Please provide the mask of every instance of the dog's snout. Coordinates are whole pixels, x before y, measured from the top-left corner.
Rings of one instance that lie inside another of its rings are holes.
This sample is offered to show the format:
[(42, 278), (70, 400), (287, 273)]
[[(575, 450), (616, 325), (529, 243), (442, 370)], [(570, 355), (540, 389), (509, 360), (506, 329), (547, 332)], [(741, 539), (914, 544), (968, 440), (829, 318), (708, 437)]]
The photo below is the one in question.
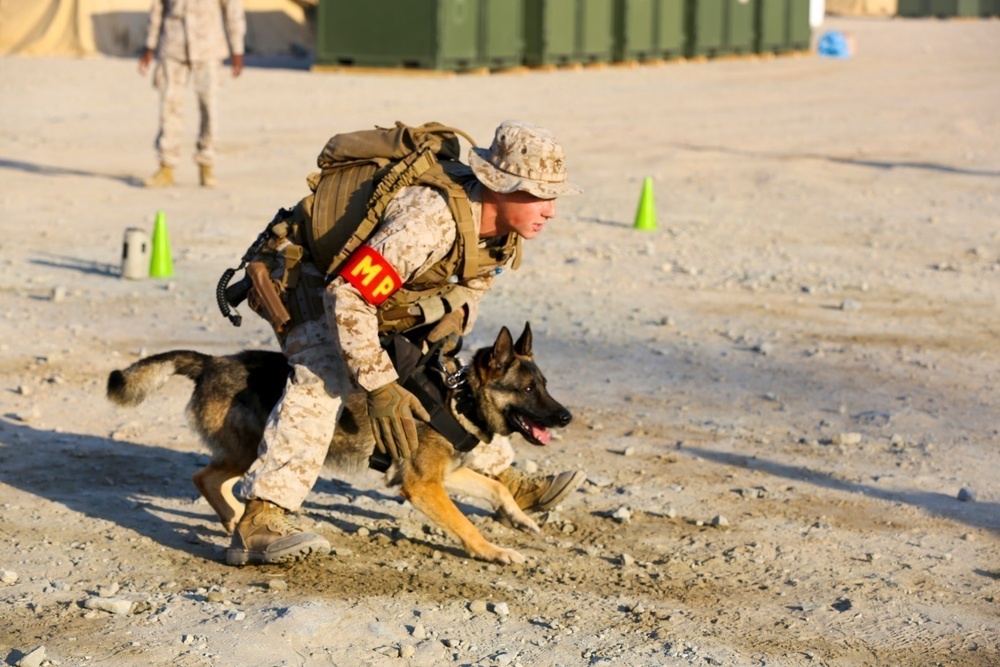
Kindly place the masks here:
[(556, 414), (556, 420), (559, 426), (563, 427), (569, 424), (572, 419), (572, 415), (567, 409), (563, 409)]

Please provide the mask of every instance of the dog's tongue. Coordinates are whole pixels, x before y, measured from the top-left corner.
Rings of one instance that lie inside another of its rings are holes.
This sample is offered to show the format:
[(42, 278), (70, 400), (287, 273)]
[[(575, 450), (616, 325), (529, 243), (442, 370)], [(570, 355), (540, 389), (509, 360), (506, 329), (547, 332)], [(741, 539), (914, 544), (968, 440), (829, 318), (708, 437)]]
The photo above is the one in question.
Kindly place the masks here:
[(547, 445), (551, 440), (551, 433), (545, 428), (529, 422), (531, 434), (537, 441), (543, 445)]

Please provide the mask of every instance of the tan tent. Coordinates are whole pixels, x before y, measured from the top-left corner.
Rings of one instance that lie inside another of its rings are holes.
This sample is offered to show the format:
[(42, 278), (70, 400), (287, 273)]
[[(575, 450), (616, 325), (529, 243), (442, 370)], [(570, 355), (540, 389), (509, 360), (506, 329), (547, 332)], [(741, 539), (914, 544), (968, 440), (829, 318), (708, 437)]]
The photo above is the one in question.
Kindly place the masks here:
[[(0, 0), (0, 55), (88, 55), (99, 54), (119, 56), (136, 56), (144, 44), (147, 18), (151, 0)], [(313, 38), (308, 16), (310, 6), (315, 4), (313, 0), (244, 0), (247, 17), (247, 54), (264, 55), (284, 54), (299, 48), (312, 49)]]
[(826, 0), (826, 11), (832, 14), (852, 15), (896, 16), (898, 9), (898, 0)]

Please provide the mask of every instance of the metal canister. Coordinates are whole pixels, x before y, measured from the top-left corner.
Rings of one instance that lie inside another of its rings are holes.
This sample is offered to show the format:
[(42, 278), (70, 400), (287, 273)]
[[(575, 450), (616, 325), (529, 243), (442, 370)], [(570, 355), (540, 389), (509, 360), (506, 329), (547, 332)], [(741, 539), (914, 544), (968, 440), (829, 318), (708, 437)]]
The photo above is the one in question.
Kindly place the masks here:
[(144, 230), (137, 228), (126, 229), (123, 245), (121, 276), (130, 279), (144, 279), (149, 276), (150, 254), (149, 236)]

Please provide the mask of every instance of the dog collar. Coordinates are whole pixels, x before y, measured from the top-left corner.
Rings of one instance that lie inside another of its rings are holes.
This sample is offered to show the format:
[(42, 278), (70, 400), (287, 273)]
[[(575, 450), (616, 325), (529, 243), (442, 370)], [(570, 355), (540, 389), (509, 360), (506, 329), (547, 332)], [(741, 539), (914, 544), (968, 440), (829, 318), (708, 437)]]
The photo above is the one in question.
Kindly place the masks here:
[(454, 373), (450, 373), (439, 356), (437, 360), (437, 369), (441, 375), (443, 383), (448, 390), (453, 390), (461, 386), (467, 382), (468, 378), (469, 366), (465, 365), (460, 365)]
[[(456, 421), (466, 433), (467, 437), (477, 445), (481, 443), (487, 443), (492, 440), (492, 436), (488, 434), (486, 428), (480, 425), (474, 399), (470, 390), (466, 389), (451, 392), (449, 406), (452, 415)], [(471, 451), (475, 445), (471, 447), (467, 446), (461, 447), (456, 446), (456, 450), (464, 452)]]

